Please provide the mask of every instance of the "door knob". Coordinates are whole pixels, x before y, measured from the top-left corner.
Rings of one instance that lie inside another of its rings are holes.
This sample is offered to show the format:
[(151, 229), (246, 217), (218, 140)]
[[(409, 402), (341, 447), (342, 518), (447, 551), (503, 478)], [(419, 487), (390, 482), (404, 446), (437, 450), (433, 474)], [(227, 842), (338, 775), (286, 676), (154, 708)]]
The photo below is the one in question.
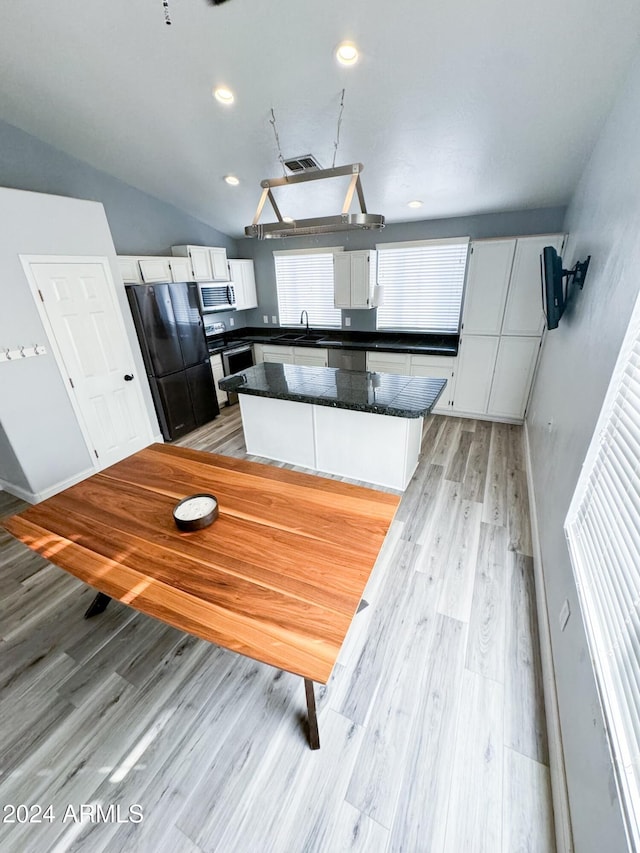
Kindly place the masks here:
[(124, 377), (124, 381), (132, 381), (134, 378), (133, 374), (125, 374)]

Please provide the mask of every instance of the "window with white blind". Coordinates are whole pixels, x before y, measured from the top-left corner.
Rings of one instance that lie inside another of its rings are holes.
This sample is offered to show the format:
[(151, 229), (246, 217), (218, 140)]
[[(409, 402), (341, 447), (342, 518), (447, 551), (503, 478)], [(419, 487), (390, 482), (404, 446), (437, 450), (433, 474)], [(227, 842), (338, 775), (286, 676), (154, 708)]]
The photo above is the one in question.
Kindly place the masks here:
[(571, 558), (601, 701), (629, 836), (634, 841), (634, 849), (640, 849), (640, 438), (640, 297), (632, 317), (565, 523)]
[(322, 327), (341, 327), (341, 310), (334, 307), (334, 284), (333, 255), (342, 248), (325, 248), (321, 250), (275, 251), (274, 253), (280, 325), (299, 325), (302, 310), (307, 310), (310, 325)]
[(469, 242), (469, 238), (455, 238), (446, 240), (378, 244), (377, 261), (378, 284), (383, 286), (383, 303), (377, 310), (377, 329), (384, 330), (417, 331), (439, 333), (459, 333), (463, 289)]

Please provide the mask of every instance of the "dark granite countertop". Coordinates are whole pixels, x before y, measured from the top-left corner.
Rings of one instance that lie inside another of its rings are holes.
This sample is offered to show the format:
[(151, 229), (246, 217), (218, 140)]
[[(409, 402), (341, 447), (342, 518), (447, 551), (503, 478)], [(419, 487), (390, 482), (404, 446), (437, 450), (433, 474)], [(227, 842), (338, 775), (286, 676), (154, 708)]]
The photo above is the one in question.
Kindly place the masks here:
[(311, 329), (308, 337), (303, 326), (298, 329), (277, 328), (265, 329), (257, 327), (242, 328), (228, 336), (229, 341), (246, 341), (254, 343), (345, 349), (349, 349), (426, 354), (452, 357), (457, 355), (459, 336), (455, 335), (439, 335), (386, 332), (364, 332), (329, 329)]
[(407, 418), (417, 418), (431, 412), (446, 384), (447, 380), (362, 371), (272, 363), (262, 363), (218, 381), (222, 390), (251, 395), (374, 413)]

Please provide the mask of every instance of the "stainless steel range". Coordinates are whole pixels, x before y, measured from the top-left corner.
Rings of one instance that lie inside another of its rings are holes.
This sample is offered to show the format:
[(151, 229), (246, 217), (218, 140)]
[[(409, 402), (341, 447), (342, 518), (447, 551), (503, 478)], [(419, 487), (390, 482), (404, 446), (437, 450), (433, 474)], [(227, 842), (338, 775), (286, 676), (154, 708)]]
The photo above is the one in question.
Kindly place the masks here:
[[(252, 344), (248, 343), (225, 341), (226, 325), (222, 322), (205, 322), (205, 332), (210, 355), (221, 354), (224, 375), (228, 376), (250, 367), (254, 364)], [(228, 393), (228, 405), (238, 402), (238, 396), (234, 393)]]

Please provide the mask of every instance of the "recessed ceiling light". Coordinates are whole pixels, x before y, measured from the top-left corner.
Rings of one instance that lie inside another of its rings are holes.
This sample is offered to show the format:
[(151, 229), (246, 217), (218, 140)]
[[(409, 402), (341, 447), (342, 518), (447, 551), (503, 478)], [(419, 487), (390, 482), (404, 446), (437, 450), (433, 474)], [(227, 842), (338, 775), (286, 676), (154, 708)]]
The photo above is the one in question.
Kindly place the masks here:
[(336, 57), (339, 62), (344, 65), (352, 65), (357, 62), (359, 55), (357, 48), (352, 42), (344, 42), (339, 45), (336, 51)]
[(236, 176), (232, 175), (228, 175), (224, 177), (225, 182), (231, 186), (235, 186), (239, 185), (240, 181), (239, 180)]
[(423, 206), (423, 202), (420, 200), (413, 200), (408, 203), (409, 208), (419, 208)]
[(228, 105), (234, 103), (234, 94), (228, 89), (224, 87), (219, 87), (214, 90), (214, 95), (217, 100), (221, 103)]

